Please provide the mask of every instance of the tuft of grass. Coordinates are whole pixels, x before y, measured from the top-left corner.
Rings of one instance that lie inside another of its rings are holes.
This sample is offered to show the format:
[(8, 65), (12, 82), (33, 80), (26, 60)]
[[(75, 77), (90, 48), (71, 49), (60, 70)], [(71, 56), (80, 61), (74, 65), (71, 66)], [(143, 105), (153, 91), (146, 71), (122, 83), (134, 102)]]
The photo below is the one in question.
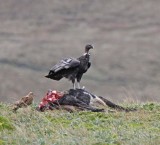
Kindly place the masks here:
[[(116, 112), (112, 113), (104, 112), (102, 113), (98, 112), (88, 112), (86, 111), (70, 113), (60, 110), (49, 111), (43, 112), (39, 112), (35, 110), (35, 105), (27, 108), (21, 108), (15, 113), (10, 109), (9, 105), (1, 103), (0, 106), (0, 117), (3, 123), (4, 128), (0, 132), (0, 144), (11, 144), (15, 145), (20, 144), (26, 145), (30, 144), (37, 145), (35, 144), (43, 145), (47, 144), (66, 145), (76, 145), (80, 144), (95, 145), (118, 145), (125, 144), (123, 145), (134, 144), (148, 145), (155, 144), (155, 145), (160, 144), (160, 104), (156, 103), (136, 104), (130, 105), (138, 110), (137, 111), (125, 113), (126, 112)], [(7, 127), (9, 123), (10, 127)]]
[(7, 118), (3, 116), (0, 116), (0, 131), (1, 131), (5, 129), (9, 130), (13, 130), (14, 129), (13, 125), (12, 125), (10, 120)]

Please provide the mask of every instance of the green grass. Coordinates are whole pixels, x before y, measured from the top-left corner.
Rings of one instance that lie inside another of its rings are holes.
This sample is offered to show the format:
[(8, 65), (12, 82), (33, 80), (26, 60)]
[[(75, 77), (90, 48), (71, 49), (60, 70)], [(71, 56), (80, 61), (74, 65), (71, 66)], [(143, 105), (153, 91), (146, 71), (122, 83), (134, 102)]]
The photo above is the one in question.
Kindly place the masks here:
[(39, 112), (35, 110), (35, 106), (27, 107), (29, 108), (19, 109), (15, 114), (11, 109), (9, 105), (2, 103), (0, 105), (0, 145), (4, 144), (11, 145), (54, 145), (52, 144), (59, 145), (98, 145), (138, 145), (160, 145), (160, 104), (155, 103), (139, 104), (133, 104), (131, 105), (139, 110), (127, 113), (123, 112), (101, 113), (89, 112), (85, 111), (81, 112), (70, 113), (63, 111), (55, 111)]

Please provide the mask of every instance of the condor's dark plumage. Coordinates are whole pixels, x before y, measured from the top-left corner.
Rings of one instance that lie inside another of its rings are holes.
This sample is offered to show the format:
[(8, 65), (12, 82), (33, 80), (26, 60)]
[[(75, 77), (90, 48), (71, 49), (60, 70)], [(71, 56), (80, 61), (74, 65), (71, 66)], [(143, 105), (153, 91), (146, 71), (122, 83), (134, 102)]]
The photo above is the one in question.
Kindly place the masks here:
[(74, 89), (76, 88), (75, 84), (75, 80), (77, 80), (78, 86), (79, 89), (80, 87), (80, 82), (83, 75), (89, 68), (91, 66), (89, 50), (94, 48), (93, 47), (92, 45), (86, 45), (85, 49), (85, 53), (80, 57), (76, 59), (77, 58), (66, 58), (62, 60), (51, 68), (48, 75), (46, 77), (57, 81), (63, 78), (64, 77), (72, 81)]

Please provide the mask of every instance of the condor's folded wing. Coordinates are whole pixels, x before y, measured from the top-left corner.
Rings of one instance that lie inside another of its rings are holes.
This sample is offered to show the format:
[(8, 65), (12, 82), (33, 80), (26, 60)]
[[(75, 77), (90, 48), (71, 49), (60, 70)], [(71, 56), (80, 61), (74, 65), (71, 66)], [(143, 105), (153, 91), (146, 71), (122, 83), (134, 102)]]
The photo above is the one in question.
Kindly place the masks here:
[(55, 80), (59, 80), (67, 74), (65, 73), (71, 73), (70, 69), (71, 70), (74, 71), (74, 68), (78, 67), (80, 65), (80, 61), (74, 58), (66, 58), (62, 60), (51, 68), (48, 75), (44, 77), (50, 78)]

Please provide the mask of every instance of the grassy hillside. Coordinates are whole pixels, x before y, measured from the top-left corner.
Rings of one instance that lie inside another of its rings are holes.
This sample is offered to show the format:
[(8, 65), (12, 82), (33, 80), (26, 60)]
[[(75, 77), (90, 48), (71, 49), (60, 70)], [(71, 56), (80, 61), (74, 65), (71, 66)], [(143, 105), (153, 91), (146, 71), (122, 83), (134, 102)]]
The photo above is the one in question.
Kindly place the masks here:
[(138, 109), (137, 111), (133, 112), (126, 113), (122, 112), (110, 112), (100, 113), (82, 112), (68, 113), (64, 111), (53, 111), (43, 112), (43, 113), (35, 111), (35, 106), (30, 107), (23, 109), (19, 109), (17, 113), (13, 113), (10, 109), (9, 105), (2, 103), (0, 105), (0, 144), (25, 145), (49, 145), (53, 144), (60, 145), (80, 145), (84, 144), (89, 145), (127, 145), (156, 145), (160, 144), (160, 104), (155, 103), (137, 104), (133, 104), (127, 107), (133, 107)]
[(70, 56), (74, 57), (78, 57), (83, 54), (85, 43), (92, 43), (96, 48), (91, 52), (91, 58), (92, 66), (82, 80), (82, 85), (85, 85), (87, 89), (96, 94), (109, 97), (116, 101), (122, 101), (129, 97), (135, 100), (146, 101), (160, 101), (160, 52), (159, 44), (160, 40), (159, 26), (160, 22), (160, 1), (156, 0), (69, 0), (6, 0), (4, 1), (0, 0), (0, 71), (0, 101), (12, 102), (31, 91), (37, 95), (36, 100), (40, 100), (48, 89), (53, 89), (64, 90), (68, 89), (73, 85), (65, 80), (58, 82), (44, 78), (50, 68), (53, 65), (62, 58)]

